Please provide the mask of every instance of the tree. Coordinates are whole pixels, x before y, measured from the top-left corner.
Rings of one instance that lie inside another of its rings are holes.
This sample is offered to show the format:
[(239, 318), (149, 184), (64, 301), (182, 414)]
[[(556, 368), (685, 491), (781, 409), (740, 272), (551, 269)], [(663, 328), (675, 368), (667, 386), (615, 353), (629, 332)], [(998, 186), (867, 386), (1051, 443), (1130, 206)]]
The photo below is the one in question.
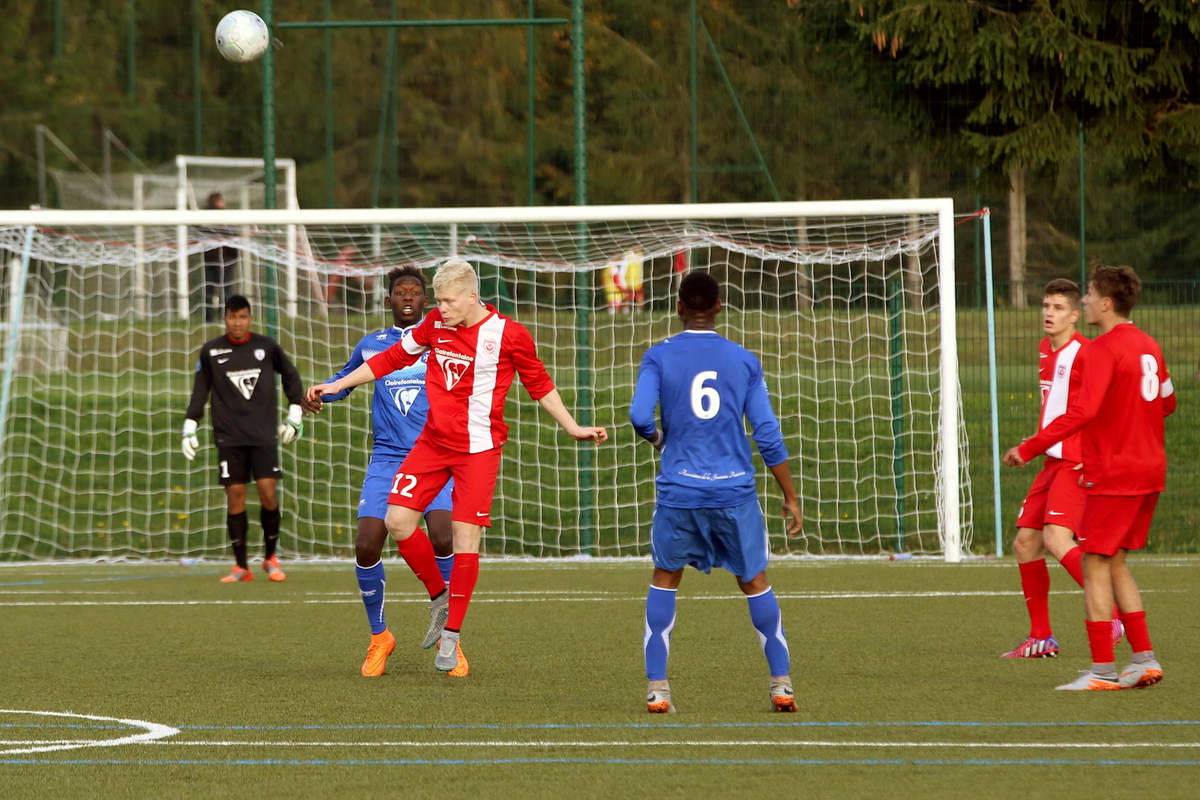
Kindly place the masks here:
[(878, 0), (863, 2), (836, 0), (789, 0), (809, 34), (834, 49), (840, 61), (867, 89), (866, 98), (909, 118), (914, 130), (930, 137), (953, 131), (986, 166), (1001, 169), (1008, 179), (1010, 272), (1013, 305), (1024, 305), (1027, 175), (1073, 156), (1081, 125), (1094, 133), (1089, 140), (1109, 154), (1142, 160), (1149, 169), (1161, 168), (1174, 150), (1200, 142), (1200, 117), (1194, 104), (1198, 84), (1195, 60), (1200, 22), (1190, 0), (1131, 3), (1095, 3), (1084, 0), (971, 0)]

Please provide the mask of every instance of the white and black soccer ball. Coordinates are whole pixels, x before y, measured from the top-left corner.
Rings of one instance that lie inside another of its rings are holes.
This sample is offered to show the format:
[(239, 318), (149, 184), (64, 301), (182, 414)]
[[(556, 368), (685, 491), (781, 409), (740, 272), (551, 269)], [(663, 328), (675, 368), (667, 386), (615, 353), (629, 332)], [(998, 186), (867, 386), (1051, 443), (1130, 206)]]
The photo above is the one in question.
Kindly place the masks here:
[(246, 10), (235, 10), (225, 15), (217, 25), (215, 35), (216, 46), (220, 54), (227, 60), (234, 62), (249, 62), (261, 57), (270, 44), (270, 34), (264, 21), (254, 12)]

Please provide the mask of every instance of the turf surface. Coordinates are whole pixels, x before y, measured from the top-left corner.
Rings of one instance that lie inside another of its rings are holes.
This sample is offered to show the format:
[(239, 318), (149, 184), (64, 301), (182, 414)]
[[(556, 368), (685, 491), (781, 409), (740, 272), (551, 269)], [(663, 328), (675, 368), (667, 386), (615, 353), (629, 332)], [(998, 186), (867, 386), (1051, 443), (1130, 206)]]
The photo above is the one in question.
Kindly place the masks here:
[[(1026, 794), (1088, 798), (1129, 789), (1149, 798), (1192, 797), (1200, 763), (1200, 624), (1194, 612), (1200, 577), (1195, 557), (1143, 556), (1132, 561), (1166, 680), (1146, 690), (1071, 695), (1052, 691), (1089, 664), (1080, 592), (1060, 568), (1052, 567), (1052, 620), (1063, 651), (1059, 659), (1005, 662), (997, 655), (1020, 641), (1028, 626), (1012, 560), (969, 563), (783, 560), (769, 568), (790, 641), (800, 713), (782, 716), (768, 711), (766, 666), (742, 599), (728, 575), (687, 573), (681, 588), (669, 670), (677, 715), (650, 716), (644, 711), (641, 648), (643, 602), (650, 571), (648, 562), (485, 562), (462, 637), (472, 674), (455, 680), (432, 670), (432, 653), (418, 647), (427, 621), (417, 583), (399, 561), (388, 561), (389, 622), (400, 643), (381, 679), (358, 675), (368, 633), (349, 564), (287, 563), (287, 583), (218, 584), (227, 564), (29, 565), (0, 568), (1, 619), (0, 786), (3, 797), (333, 797), (361, 791), (376, 796), (441, 797), (801, 796), (926, 798)], [(101, 741), (140, 736), (142, 740), (99, 747)], [(1118, 648), (1119, 667), (1129, 658), (1125, 644)]]

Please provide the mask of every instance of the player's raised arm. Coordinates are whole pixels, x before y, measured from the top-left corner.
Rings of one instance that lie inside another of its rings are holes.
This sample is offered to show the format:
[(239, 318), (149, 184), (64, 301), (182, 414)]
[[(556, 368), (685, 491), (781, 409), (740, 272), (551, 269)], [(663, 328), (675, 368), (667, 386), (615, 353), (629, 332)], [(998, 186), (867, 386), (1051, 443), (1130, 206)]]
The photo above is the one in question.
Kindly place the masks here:
[(375, 375), (368, 363), (364, 363), (355, 369), (347, 375), (329, 382), (312, 386), (307, 390), (305, 398), (309, 405), (315, 404), (324, 395), (338, 394), (353, 387), (366, 383), (375, 379)]
[(306, 398), (310, 405), (323, 395), (340, 393), (359, 385), (372, 381), (389, 373), (414, 363), (428, 348), (424, 335), (425, 324), (424, 320), (414, 331), (386, 350), (370, 359), (346, 375), (327, 383), (311, 387), (307, 393)]
[[(325, 402), (336, 402), (345, 398), (353, 389), (352, 387), (340, 392), (320, 395), (314, 398), (306, 394), (303, 405), (305, 411), (312, 414), (318, 414)], [(362, 356), (362, 342), (360, 341), (355, 347), (350, 357), (344, 366), (329, 379), (330, 383), (348, 375), (364, 363)]]

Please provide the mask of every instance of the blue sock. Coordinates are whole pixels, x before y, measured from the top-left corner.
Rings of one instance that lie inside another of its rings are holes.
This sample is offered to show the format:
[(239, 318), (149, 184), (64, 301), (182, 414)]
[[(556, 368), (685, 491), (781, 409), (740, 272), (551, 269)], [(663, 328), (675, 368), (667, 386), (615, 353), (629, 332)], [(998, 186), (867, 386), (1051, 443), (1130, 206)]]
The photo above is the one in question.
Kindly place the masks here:
[(644, 652), (646, 673), (648, 680), (665, 680), (670, 646), (670, 638), (675, 622), (676, 590), (651, 586), (647, 595), (645, 617)]
[(384, 615), (384, 603), (385, 571), (381, 560), (373, 566), (365, 568), (356, 564), (356, 576), (372, 634), (382, 633), (387, 628)]
[(772, 677), (779, 677), (790, 674), (790, 657), (785, 633), (782, 627), (780, 607), (772, 589), (770, 588), (759, 594), (747, 597), (751, 620), (759, 635)]
[(441, 556), (436, 556), (437, 567), (447, 585), (449, 584), (451, 572), (454, 561), (453, 553), (452, 555), (443, 557)]

